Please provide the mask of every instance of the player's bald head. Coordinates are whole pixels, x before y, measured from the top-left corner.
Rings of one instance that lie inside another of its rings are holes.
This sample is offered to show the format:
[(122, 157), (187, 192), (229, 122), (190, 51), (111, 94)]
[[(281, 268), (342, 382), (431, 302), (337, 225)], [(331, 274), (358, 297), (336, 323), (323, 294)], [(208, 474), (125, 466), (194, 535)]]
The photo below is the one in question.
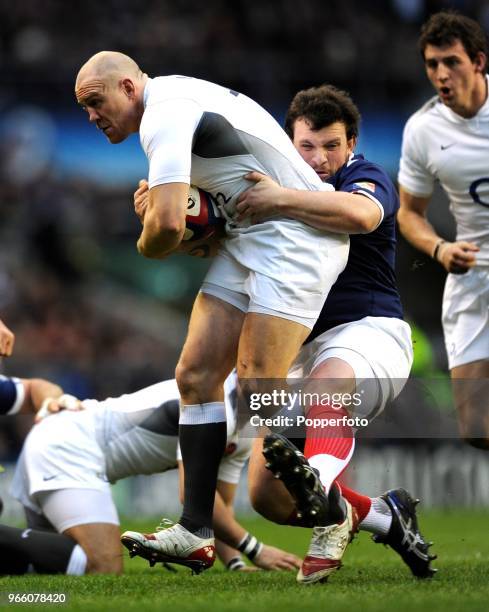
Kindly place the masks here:
[(75, 87), (75, 95), (79, 104), (88, 112), (90, 121), (96, 124), (98, 128), (104, 131), (110, 142), (115, 144), (122, 141), (130, 134), (138, 131), (141, 119), (144, 112), (144, 90), (148, 76), (142, 72), (136, 62), (128, 56), (122, 53), (110, 51), (103, 51), (92, 56), (81, 68), (77, 75)]
[(94, 55), (83, 65), (78, 73), (76, 81), (76, 87), (86, 80), (95, 80), (102, 81), (107, 83), (117, 81), (124, 78), (129, 78), (137, 80), (143, 77), (143, 73), (136, 62), (130, 57), (120, 52), (108, 51), (103, 51)]

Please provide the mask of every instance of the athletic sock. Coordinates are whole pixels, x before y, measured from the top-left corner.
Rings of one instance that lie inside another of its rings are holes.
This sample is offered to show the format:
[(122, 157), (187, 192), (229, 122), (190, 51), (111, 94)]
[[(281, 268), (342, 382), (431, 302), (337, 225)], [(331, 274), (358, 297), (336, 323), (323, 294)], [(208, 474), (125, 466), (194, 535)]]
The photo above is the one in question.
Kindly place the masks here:
[(42, 574), (66, 574), (75, 548), (80, 548), (74, 539), (62, 534), (32, 529), (21, 529), (0, 525), (0, 574), (18, 575), (26, 573), (29, 566), (33, 566), (34, 572)]
[(341, 491), (343, 496), (355, 509), (357, 513), (359, 522), (363, 521), (368, 514), (371, 508), (372, 502), (371, 498), (367, 496), (361, 494), (348, 487), (343, 484), (340, 484)]
[(65, 573), (68, 575), (74, 575), (79, 576), (85, 574), (87, 565), (87, 557), (85, 552), (81, 546), (77, 544), (74, 548), (70, 557), (67, 568)]
[(212, 521), (218, 470), (225, 448), (227, 435), (225, 406), (223, 402), (214, 402), (196, 405), (186, 405), (181, 407), (179, 431), (179, 439), (185, 473), (184, 482), (184, 506), (182, 515), (179, 521), (181, 525), (199, 537), (206, 538), (213, 536)]
[(359, 524), (359, 529), (367, 531), (379, 535), (387, 535), (390, 529), (392, 522), (392, 513), (387, 503), (381, 497), (371, 498), (371, 508), (363, 520)]
[(330, 406), (315, 405), (309, 411), (306, 418), (315, 420), (320, 419), (324, 422), (328, 420), (333, 424), (320, 427), (307, 426), (306, 431), (306, 439), (304, 454), (310, 465), (319, 471), (321, 481), (328, 494), (332, 484), (348, 465), (353, 454), (354, 446), (354, 435), (351, 427), (341, 422), (342, 418), (348, 418), (348, 413), (343, 408), (335, 409)]

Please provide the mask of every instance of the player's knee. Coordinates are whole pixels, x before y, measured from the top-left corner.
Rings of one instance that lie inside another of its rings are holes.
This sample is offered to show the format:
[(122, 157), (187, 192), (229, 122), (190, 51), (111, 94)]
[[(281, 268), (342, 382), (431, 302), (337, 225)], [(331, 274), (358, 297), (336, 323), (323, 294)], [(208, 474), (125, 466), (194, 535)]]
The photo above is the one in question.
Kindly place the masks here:
[(260, 356), (251, 356), (251, 355), (246, 358), (240, 357), (237, 364), (237, 372), (239, 378), (248, 379), (258, 378), (266, 376), (268, 367), (269, 367), (265, 360), (258, 357)]
[(184, 397), (191, 395), (206, 395), (222, 382), (216, 374), (205, 367), (190, 365), (180, 361), (176, 369), (176, 379), (180, 394)]
[(122, 552), (115, 553), (105, 552), (87, 554), (87, 566), (86, 573), (91, 574), (122, 574), (123, 570)]

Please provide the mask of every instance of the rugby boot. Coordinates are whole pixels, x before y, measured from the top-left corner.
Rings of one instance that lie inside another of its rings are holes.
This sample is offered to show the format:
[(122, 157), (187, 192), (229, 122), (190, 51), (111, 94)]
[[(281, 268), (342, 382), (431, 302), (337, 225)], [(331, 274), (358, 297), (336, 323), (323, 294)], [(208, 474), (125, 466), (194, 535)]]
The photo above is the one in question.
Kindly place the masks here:
[(373, 535), (372, 539), (377, 543), (381, 543), (389, 546), (398, 553), (414, 575), (419, 578), (430, 578), (438, 571), (431, 567), (431, 561), (436, 560), (436, 555), (429, 554), (429, 549), (433, 543), (425, 541), (419, 529), (416, 512), (416, 506), (420, 500), (414, 500), (404, 488), (399, 488), (388, 491), (380, 496), (388, 505), (392, 514), (392, 522), (388, 535)]
[[(358, 522), (355, 510), (347, 500), (341, 499), (347, 512), (343, 522), (324, 526), (318, 526), (314, 527), (309, 549), (297, 575), (297, 581), (302, 584), (309, 584), (328, 581), (329, 576), (341, 568), (343, 556), (349, 543), (353, 538), (356, 531)], [(333, 486), (328, 497), (330, 509), (337, 506), (339, 512), (341, 504), (340, 502), (341, 496), (337, 486)]]
[[(148, 560), (151, 566), (158, 562), (165, 564), (171, 563), (185, 566), (191, 569), (195, 575), (213, 566), (216, 556), (214, 538), (201, 538), (190, 532), (179, 524), (171, 524), (171, 527), (158, 528), (156, 533), (146, 534), (133, 531), (125, 531), (121, 537), (121, 542), (129, 551), (130, 557), (139, 556)], [(168, 524), (165, 520), (162, 524)]]
[(310, 466), (303, 454), (284, 435), (273, 433), (264, 437), (263, 452), (266, 462), (265, 467), (272, 472), (274, 476), (282, 481), (296, 503), (297, 517), (301, 522), (301, 526), (312, 527), (331, 524), (337, 518), (329, 516), (328, 498), (319, 477), (318, 471)]

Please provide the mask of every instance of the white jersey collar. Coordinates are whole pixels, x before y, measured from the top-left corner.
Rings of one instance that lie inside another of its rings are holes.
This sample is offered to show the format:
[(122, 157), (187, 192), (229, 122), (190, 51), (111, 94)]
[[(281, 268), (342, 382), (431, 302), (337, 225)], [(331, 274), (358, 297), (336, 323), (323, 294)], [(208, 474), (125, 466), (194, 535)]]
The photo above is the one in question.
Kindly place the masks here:
[(147, 82), (146, 82), (143, 94), (143, 102), (145, 108), (147, 105), (147, 100), (149, 96), (151, 85), (153, 79), (149, 77), (148, 76)]

